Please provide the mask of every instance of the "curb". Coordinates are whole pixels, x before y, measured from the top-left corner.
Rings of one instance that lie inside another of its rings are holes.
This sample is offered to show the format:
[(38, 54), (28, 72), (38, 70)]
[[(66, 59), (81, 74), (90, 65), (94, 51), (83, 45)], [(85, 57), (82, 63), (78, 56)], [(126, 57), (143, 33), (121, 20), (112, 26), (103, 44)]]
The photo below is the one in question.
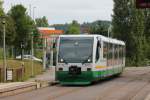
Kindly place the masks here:
[(56, 81), (39, 81), (41, 80), (34, 82), (23, 82), (16, 85), (12, 86), (11, 85), (3, 88), (0, 88), (0, 98), (3, 97), (15, 95), (26, 92), (34, 90), (43, 88), (56, 85), (57, 84), (59, 83)]
[(21, 83), (13, 86), (12, 84), (12, 86), (8, 86), (4, 88), (1, 88), (0, 91), (0, 97), (4, 97), (14, 95), (25, 92), (29, 91), (34, 90), (37, 88), (37, 84), (35, 82), (32, 82), (28, 83)]
[(56, 85), (60, 82), (54, 81), (46, 81), (36, 80), (37, 84), (37, 89), (43, 88)]

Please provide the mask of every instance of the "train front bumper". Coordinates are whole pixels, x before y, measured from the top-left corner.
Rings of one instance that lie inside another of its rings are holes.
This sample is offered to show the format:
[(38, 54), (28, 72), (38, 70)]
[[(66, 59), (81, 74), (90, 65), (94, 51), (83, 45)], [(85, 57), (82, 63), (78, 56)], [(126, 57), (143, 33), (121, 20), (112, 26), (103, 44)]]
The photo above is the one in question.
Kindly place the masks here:
[(69, 74), (69, 71), (57, 71), (56, 74), (56, 79), (61, 83), (59, 84), (66, 85), (84, 85), (89, 84), (94, 80), (93, 73), (92, 71), (82, 71), (80, 74), (74, 75)]

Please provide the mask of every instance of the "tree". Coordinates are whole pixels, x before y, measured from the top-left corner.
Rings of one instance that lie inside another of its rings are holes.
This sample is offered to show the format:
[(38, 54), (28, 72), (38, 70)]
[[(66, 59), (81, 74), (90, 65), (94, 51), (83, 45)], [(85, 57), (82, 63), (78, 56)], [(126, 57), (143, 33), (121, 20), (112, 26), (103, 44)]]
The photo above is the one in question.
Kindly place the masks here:
[(113, 17), (112, 21), (113, 29), (112, 29), (114, 37), (116, 37), (123, 40), (127, 41), (127, 39), (129, 35), (128, 33), (130, 33), (131, 27), (130, 16), (132, 12), (128, 11), (130, 10), (129, 5), (130, 4), (129, 0), (114, 0), (114, 7), (113, 12), (115, 13), (111, 16)]
[(53, 27), (57, 30), (64, 30), (62, 31), (66, 32), (68, 28), (68, 24), (67, 23), (65, 24), (56, 24), (49, 26), (52, 27)]
[(146, 46), (147, 50), (146, 48), (146, 53), (147, 59), (149, 59), (150, 61), (150, 13), (149, 9), (146, 9), (144, 13), (145, 13), (145, 24), (144, 35), (146, 36), (146, 40), (147, 44)]
[(66, 34), (80, 34), (80, 27), (79, 23), (75, 20), (74, 19), (70, 25), (69, 23), (68, 30), (67, 29)]
[(110, 22), (109, 21), (105, 21), (99, 20), (97, 21), (96, 21), (92, 23), (91, 22), (90, 29), (90, 33), (94, 34), (98, 34), (102, 35), (107, 36), (109, 25), (110, 27)]
[(42, 18), (36, 18), (35, 20), (37, 28), (38, 27), (48, 27), (49, 26), (48, 21), (44, 15)]
[[(13, 45), (15, 39), (16, 33), (15, 28), (16, 30), (14, 20), (9, 16), (8, 15), (4, 13), (2, 6), (3, 2), (1, 0), (0, 2), (0, 13), (1, 19), (0, 26), (0, 44), (2, 47), (3, 43), (3, 24), (2, 24), (5, 19), (5, 23), (6, 37), (6, 47), (7, 49), (5, 50), (12, 50), (10, 49), (14, 46)], [(1, 18), (3, 17), (4, 17), (6, 18)]]
[(21, 50), (21, 44), (25, 46), (23, 47), (26, 48), (29, 50), (30, 48), (30, 44), (31, 38), (30, 39), (31, 33), (32, 32), (34, 27), (33, 28), (34, 23), (32, 19), (27, 15), (26, 8), (22, 5), (16, 5), (12, 7), (8, 14), (15, 22), (16, 31), (16, 35), (14, 43), (15, 49), (18, 51), (16, 52), (21, 52), (22, 48)]
[(132, 17), (132, 25), (131, 30), (132, 38), (132, 42), (135, 44), (131, 47), (133, 48), (133, 52), (131, 53), (133, 53), (131, 58), (133, 59), (135, 65), (138, 66), (142, 65), (146, 62), (142, 62), (145, 60), (145, 51), (144, 49), (146, 44), (144, 32), (144, 12), (142, 10), (136, 9), (135, 5), (135, 1), (133, 0), (131, 3), (132, 8), (131, 9), (132, 15), (131, 19)]
[(13, 46), (15, 40), (16, 34), (16, 29), (14, 20), (9, 16), (7, 16), (6, 19), (6, 45), (9, 46)]
[[(1, 17), (0, 19), (0, 44), (2, 47), (3, 41), (2, 37), (3, 35), (3, 24), (2, 23), (3, 19)], [(4, 12), (2, 6), (3, 2), (1, 0), (0, 3), (0, 16), (4, 16)]]
[(135, 0), (114, 0), (114, 7), (113, 11), (114, 11), (112, 24), (113, 26), (113, 33), (116, 39), (117, 38), (123, 40), (126, 42), (126, 50), (127, 64), (138, 66), (143, 64), (145, 62), (143, 62), (145, 58), (145, 54), (144, 50), (145, 46), (145, 37), (143, 33), (144, 31), (144, 14), (142, 10), (136, 9), (135, 4)]
[(2, 8), (3, 1), (0, 1), (0, 16), (3, 16), (4, 15), (3, 6)]

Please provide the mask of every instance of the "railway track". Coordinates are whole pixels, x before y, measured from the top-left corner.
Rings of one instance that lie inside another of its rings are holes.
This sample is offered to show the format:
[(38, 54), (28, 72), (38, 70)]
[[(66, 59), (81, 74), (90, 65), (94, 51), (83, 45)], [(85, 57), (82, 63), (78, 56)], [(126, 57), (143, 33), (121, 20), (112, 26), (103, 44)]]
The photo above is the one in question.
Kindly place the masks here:
[[(98, 96), (94, 99), (97, 100), (109, 100), (109, 98), (112, 100), (114, 99), (111, 98), (115, 98), (114, 100), (131, 100), (135, 97), (136, 97), (137, 94), (141, 91), (142, 91), (143, 88), (147, 86), (150, 82), (150, 78), (146, 78), (145, 80), (145, 76), (150, 76), (150, 71), (146, 72), (140, 74), (136, 72), (138, 74), (133, 74), (135, 75), (131, 77), (133, 78), (128, 78), (128, 80), (126, 81), (127, 82), (116, 86), (112, 86), (114, 87), (107, 89), (109, 90), (105, 90), (108, 92), (103, 91), (103, 93), (99, 95), (101, 95), (102, 96)], [(124, 95), (121, 96), (123, 97), (117, 98), (116, 99), (117, 95), (113, 95), (116, 93), (112, 93), (115, 91), (113, 90), (122, 91), (128, 91), (131, 89), (128, 87), (132, 86), (134, 85), (136, 85), (135, 86), (133, 90), (128, 93)], [(143, 80), (144, 80), (143, 84), (142, 82), (138, 85), (135, 84), (137, 84), (139, 83), (137, 82)], [(110, 97), (108, 98), (103, 98), (105, 97)], [(141, 85), (140, 87), (138, 86)], [(124, 90), (127, 89), (129, 90)]]
[(61, 89), (59, 89), (57, 94), (52, 95), (48, 96), (46, 100), (53, 100), (59, 97), (64, 96), (67, 94), (68, 94), (79, 91), (82, 89), (86, 88), (84, 87), (67, 87), (64, 89), (59, 90)]
[[(137, 73), (140, 75), (137, 75), (133, 80), (132, 78), (125, 81), (127, 82), (123, 83), (125, 82), (115, 84), (114, 86), (114, 83), (111, 87), (110, 85), (109, 88), (105, 88), (104, 91), (99, 95), (103, 95), (102, 96), (98, 96), (94, 99), (97, 100), (102, 100), (104, 96), (105, 97), (109, 95), (111, 95), (111, 92), (112, 94), (114, 90), (118, 90), (123, 89), (123, 88), (132, 84), (133, 84), (137, 83), (133, 81), (135, 81), (143, 79), (144, 76), (148, 74), (150, 74), (150, 70), (149, 72), (146, 72), (141, 74)], [(84, 89), (89, 88), (90, 88), (90, 86), (85, 88), (86, 87), (65, 87), (57, 85), (60, 87), (58, 90), (56, 90), (54, 91), (59, 91), (59, 93), (55, 95), (50, 95), (52, 96), (47, 97), (47, 100), (55, 100), (53, 99), (60, 98), (62, 96), (69, 95), (70, 93), (77, 92)], [(136, 90), (136, 91), (131, 94), (131, 93), (127, 96), (129, 97), (125, 96), (125, 98), (121, 97), (123, 98), (119, 100), (131, 100), (135, 95), (136, 97), (136, 95), (142, 88), (146, 87), (149, 83), (149, 82), (144, 83), (146, 84), (141, 84), (141, 87), (137, 89)], [(122, 77), (120, 78), (116, 78), (116, 81), (121, 79)], [(110, 79), (109, 81), (111, 81)], [(116, 86), (117, 84), (117, 88)]]

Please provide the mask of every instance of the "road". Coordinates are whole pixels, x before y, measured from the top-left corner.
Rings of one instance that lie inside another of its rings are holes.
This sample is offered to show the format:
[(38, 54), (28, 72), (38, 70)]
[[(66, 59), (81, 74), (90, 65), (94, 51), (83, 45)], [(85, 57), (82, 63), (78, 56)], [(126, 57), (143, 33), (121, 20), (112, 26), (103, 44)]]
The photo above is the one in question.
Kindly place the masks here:
[(146, 68), (147, 67), (141, 68), (137, 68), (133, 67), (135, 68), (126, 68), (123, 73), (123, 74), (118, 77), (113, 78), (102, 81), (99, 82), (92, 85), (86, 86), (64, 86), (58, 85), (45, 88), (29, 92), (13, 96), (6, 97), (4, 98), (0, 98), (0, 100), (144, 100), (150, 93), (150, 67)]

